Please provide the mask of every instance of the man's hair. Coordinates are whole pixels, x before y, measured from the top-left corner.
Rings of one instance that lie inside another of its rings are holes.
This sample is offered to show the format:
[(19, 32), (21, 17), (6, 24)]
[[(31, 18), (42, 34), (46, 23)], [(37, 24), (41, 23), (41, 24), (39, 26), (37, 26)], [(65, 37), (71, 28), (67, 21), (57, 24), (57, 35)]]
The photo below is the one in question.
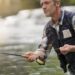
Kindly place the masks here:
[(61, 2), (61, 0), (52, 0), (55, 2)]
[(56, 3), (59, 3), (61, 7), (61, 0), (53, 0), (55, 4)]
[(58, 3), (59, 1), (61, 7), (61, 0), (51, 0), (55, 3)]

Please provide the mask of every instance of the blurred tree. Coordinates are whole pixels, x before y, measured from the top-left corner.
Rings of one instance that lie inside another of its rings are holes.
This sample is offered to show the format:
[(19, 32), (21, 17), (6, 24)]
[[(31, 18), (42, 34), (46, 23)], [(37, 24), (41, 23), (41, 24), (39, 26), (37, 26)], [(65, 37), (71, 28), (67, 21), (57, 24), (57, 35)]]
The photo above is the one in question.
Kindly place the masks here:
[(22, 4), (21, 2), (22, 6), (21, 4), (22, 8), (26, 9), (39, 8), (40, 6), (39, 0), (21, 0)]
[(75, 0), (61, 0), (62, 4), (63, 5), (67, 6), (68, 5), (75, 5)]
[[(14, 14), (23, 9), (30, 9), (39, 8), (40, 6), (40, 0), (0, 0), (0, 16), (4, 15), (2, 16), (7, 15), (9, 15)], [(75, 0), (61, 0), (63, 6), (64, 4), (64, 6), (71, 5), (75, 5)]]
[[(75, 0), (61, 0), (63, 6), (64, 4), (65, 6), (68, 5), (75, 5)], [(35, 0), (35, 2), (39, 3), (41, 1), (39, 0)]]

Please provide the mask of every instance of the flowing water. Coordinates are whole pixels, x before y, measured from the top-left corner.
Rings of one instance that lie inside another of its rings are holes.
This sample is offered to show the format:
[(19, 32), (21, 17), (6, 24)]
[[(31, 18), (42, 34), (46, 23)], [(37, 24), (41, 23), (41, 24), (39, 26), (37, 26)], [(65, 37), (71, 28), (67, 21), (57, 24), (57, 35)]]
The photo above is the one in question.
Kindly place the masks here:
[[(37, 47), (40, 42), (42, 35), (43, 29), (45, 25), (48, 21), (51, 18), (46, 18), (41, 9), (36, 9), (32, 10), (23, 10), (19, 11), (16, 15), (8, 16), (4, 18), (0, 17), (0, 53), (2, 52), (13, 53), (19, 54), (23, 54), (23, 53), (28, 51), (37, 49)], [(1, 54), (0, 55), (0, 75), (63, 75), (63, 73), (59, 66), (59, 64), (55, 54), (52, 51), (51, 55), (53, 55), (49, 57), (46, 62), (46, 65), (42, 66), (41, 64), (41, 66), (39, 65), (35, 62), (31, 63), (27, 62), (24, 58), (20, 57), (13, 56), (9, 55), (10, 56)]]

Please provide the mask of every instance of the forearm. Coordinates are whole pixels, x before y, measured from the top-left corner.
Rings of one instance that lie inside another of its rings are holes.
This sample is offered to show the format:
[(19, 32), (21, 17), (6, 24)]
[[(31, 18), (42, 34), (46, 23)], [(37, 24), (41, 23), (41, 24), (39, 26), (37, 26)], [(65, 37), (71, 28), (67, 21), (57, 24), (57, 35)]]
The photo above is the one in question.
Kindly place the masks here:
[(46, 34), (46, 27), (43, 32), (43, 36), (41, 40), (37, 50), (36, 49), (36, 53), (40, 53), (38, 54), (44, 53), (47, 57), (50, 52), (52, 47), (52, 44), (48, 38), (48, 36)]
[(43, 48), (38, 48), (38, 50), (37, 48), (35, 52), (41, 56), (44, 55), (46, 55), (46, 50)]
[(39, 48), (34, 52), (37, 54), (39, 54), (39, 56), (44, 56), (48, 57), (48, 55), (49, 55), (51, 51), (52, 45), (49, 45), (47, 49), (47, 50), (44, 48), (40, 46), (40, 48)]
[(73, 45), (65, 44), (64, 46), (59, 48), (61, 53), (64, 54), (66, 54), (70, 52), (75, 52), (75, 45)]
[(75, 45), (71, 45), (71, 49), (70, 52), (75, 52)]

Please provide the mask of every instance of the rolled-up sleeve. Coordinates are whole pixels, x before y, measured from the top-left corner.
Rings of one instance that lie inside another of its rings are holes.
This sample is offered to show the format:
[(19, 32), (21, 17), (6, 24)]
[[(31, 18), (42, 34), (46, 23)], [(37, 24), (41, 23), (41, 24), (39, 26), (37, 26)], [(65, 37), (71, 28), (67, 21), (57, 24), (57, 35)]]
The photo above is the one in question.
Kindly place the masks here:
[(44, 28), (43, 32), (43, 36), (41, 40), (37, 50), (43, 51), (47, 54), (48, 53), (50, 53), (52, 46), (52, 44), (48, 43), (49, 39), (47, 37), (46, 32), (46, 28)]

